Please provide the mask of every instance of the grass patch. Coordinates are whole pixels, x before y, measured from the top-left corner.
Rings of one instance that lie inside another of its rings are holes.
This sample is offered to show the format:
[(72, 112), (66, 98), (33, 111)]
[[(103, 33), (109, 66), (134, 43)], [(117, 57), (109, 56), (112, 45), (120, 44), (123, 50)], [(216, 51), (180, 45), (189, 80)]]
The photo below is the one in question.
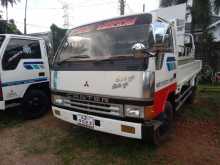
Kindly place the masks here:
[(9, 128), (21, 126), (21, 125), (23, 122), (22, 118), (18, 112), (17, 110), (12, 109), (10, 110), (0, 112), (0, 128)]
[(217, 85), (199, 85), (199, 91), (208, 92), (220, 92), (220, 85), (219, 84)]
[(56, 150), (56, 154), (60, 156), (66, 165), (73, 163), (86, 164), (95, 164), (99, 165), (106, 164), (124, 164), (128, 165), (133, 164), (150, 164), (154, 157), (156, 149), (152, 146), (142, 144), (136, 140), (122, 138), (111, 135), (104, 134), (80, 128), (73, 131), (71, 131), (75, 133), (71, 133), (61, 140), (57, 146)]
[(45, 128), (38, 128), (34, 127), (34, 128), (29, 129), (28, 136), (26, 136), (24, 137), (22, 133), (18, 138), (18, 141), (23, 151), (25, 151), (25, 154), (28, 155), (45, 154), (50, 152), (54, 150), (55, 146), (60, 138), (60, 134), (62, 133), (56, 130)]
[(190, 105), (185, 105), (183, 113), (186, 119), (188, 117), (195, 119), (204, 120), (214, 120), (219, 119), (220, 115), (220, 92), (218, 93), (219, 92), (205, 91), (201, 90), (201, 85), (197, 93), (197, 96), (194, 104)]
[(186, 118), (189, 117), (194, 119), (203, 120), (211, 120), (216, 119), (217, 115), (217, 113), (211, 110), (207, 107), (199, 107), (191, 106), (187, 106), (184, 111), (183, 114)]
[(136, 140), (123, 138), (116, 136), (93, 131), (78, 127), (72, 127), (68, 130), (64, 130), (59, 128), (55, 130), (47, 128), (48, 129), (35, 127), (28, 130), (28, 135), (21, 134), (18, 138), (19, 145), (21, 146), (26, 156), (31, 155), (40, 155), (49, 153), (53, 153), (62, 160), (63, 164), (68, 165), (72, 164), (89, 165), (117, 164), (131, 165), (134, 164), (151, 164), (155, 157), (156, 152), (156, 148), (142, 143)]

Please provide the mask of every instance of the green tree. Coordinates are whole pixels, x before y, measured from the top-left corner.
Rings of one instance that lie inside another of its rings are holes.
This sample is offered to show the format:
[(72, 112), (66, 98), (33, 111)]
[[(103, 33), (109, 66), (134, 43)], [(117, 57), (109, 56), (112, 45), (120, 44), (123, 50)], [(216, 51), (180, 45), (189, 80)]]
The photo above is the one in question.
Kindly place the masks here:
[(52, 41), (54, 52), (56, 52), (58, 48), (66, 33), (67, 29), (63, 29), (58, 27), (58, 26), (54, 24), (50, 27), (52, 34)]
[(7, 24), (7, 33), (12, 34), (22, 34), (18, 29), (13, 19), (10, 19)]
[(174, 0), (175, 2), (175, 4), (179, 4), (186, 3), (188, 1), (186, 0)]
[(209, 26), (211, 22), (212, 10), (211, 1), (209, 0), (194, 0), (193, 3), (192, 10), (191, 8), (192, 16), (192, 31), (195, 31), (196, 29), (200, 29), (204, 32), (206, 31), (208, 26)]
[(160, 0), (160, 7), (166, 7), (174, 5), (177, 5), (182, 3), (186, 3), (188, 1), (186, 0)]
[(13, 5), (17, 3), (17, 2), (21, 0), (0, 0), (0, 2), (1, 6), (5, 7), (6, 11), (6, 18), (8, 21), (8, 9), (9, 3), (13, 8)]
[(18, 29), (13, 19), (11, 19), (7, 22), (6, 20), (0, 20), (0, 34), (8, 33), (9, 34), (22, 34)]
[(220, 0), (214, 0), (213, 5), (214, 3), (214, 10), (216, 14), (219, 14), (220, 8)]
[(173, 0), (160, 0), (160, 7), (166, 7), (174, 5), (173, 4)]
[(0, 9), (0, 21), (2, 18), (2, 11)]

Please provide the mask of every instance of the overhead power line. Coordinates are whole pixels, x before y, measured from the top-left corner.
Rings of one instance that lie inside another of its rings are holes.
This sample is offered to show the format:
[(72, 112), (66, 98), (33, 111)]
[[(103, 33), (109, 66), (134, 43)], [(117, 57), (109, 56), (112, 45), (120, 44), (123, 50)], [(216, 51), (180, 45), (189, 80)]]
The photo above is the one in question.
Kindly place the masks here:
[[(27, 23), (27, 26), (37, 27), (35, 28), (39, 27), (40, 28), (46, 28), (44, 29), (48, 28), (46, 29), (50, 28), (45, 26), (40, 25)], [(16, 24), (22, 24), (23, 26), (24, 22), (20, 21), (15, 21)]]
[[(116, 4), (116, 2), (114, 1), (104, 1), (106, 2), (93, 3), (89, 3), (91, 4), (86, 3), (74, 6), (73, 4), (74, 7), (73, 8), (71, 3), (69, 6), (69, 10), (70, 9), (85, 7), (91, 7), (100, 6), (112, 4)], [(63, 10), (63, 7), (58, 8), (56, 7), (51, 7), (47, 8), (41, 7), (43, 8), (37, 7), (38, 8), (33, 7), (29, 7), (28, 10)], [(22, 8), (18, 8), (14, 7), (14, 9), (21, 10), (25, 10)]]

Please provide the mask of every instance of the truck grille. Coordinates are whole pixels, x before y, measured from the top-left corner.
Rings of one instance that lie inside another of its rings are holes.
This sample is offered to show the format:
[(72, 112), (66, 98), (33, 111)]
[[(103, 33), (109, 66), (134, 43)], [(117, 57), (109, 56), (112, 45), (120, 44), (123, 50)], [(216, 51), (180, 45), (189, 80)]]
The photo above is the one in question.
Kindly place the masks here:
[(102, 114), (112, 115), (114, 116), (118, 116), (122, 117), (123, 115), (123, 105), (121, 104), (103, 103), (92, 101), (76, 99), (70, 97), (66, 97), (65, 99), (64, 97), (64, 101), (63, 105), (70, 108), (82, 111), (91, 112)]

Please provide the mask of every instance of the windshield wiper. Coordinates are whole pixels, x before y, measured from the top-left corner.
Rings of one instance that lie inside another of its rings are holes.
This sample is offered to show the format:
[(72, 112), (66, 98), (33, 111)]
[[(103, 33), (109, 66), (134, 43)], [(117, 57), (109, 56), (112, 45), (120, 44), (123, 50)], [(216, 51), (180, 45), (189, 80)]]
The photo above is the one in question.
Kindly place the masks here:
[(90, 58), (90, 56), (86, 55), (77, 55), (75, 56), (71, 56), (68, 58), (58, 62), (56, 63), (60, 65), (63, 63), (72, 59), (81, 59)]

